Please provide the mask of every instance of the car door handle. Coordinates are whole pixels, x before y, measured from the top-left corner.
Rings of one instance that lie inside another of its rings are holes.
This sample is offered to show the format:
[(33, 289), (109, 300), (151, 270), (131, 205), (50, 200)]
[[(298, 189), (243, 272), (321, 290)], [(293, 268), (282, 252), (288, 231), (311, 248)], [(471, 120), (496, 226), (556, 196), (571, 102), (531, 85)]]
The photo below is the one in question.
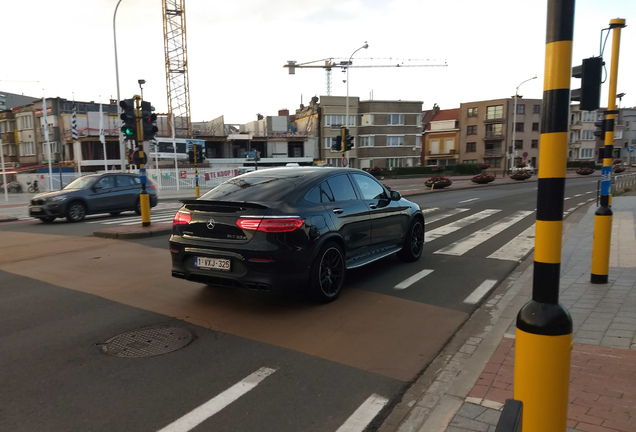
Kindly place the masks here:
[(335, 214), (339, 214), (343, 213), (344, 210), (341, 208), (334, 208), (333, 211)]
[(372, 209), (376, 209), (377, 207), (377, 205), (375, 204), (369, 204), (369, 207)]

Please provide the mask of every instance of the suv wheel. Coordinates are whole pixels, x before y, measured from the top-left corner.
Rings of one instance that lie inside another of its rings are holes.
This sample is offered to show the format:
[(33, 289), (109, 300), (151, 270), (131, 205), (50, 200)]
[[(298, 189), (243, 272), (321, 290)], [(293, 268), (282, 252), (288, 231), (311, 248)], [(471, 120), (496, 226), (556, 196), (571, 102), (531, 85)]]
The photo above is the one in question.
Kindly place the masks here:
[(327, 303), (336, 299), (340, 294), (344, 283), (345, 275), (345, 263), (343, 251), (336, 243), (328, 242), (322, 246), (313, 263), (311, 268), (309, 294), (313, 300), (323, 303)]
[(423, 249), (424, 239), (424, 226), (421, 220), (415, 219), (411, 224), (404, 239), (402, 249), (396, 254), (401, 261), (409, 262), (417, 261), (421, 257)]
[(77, 222), (81, 221), (85, 218), (86, 214), (86, 209), (85, 205), (80, 202), (76, 201), (77, 202), (71, 202), (68, 206), (66, 210), (66, 217), (69, 222)]

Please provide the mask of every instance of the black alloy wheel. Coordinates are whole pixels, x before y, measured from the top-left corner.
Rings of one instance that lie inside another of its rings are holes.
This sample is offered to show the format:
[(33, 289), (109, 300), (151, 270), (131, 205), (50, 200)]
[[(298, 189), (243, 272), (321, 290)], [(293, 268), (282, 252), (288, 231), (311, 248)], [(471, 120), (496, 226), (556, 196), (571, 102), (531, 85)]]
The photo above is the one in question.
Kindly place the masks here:
[(327, 303), (335, 300), (341, 293), (345, 277), (345, 266), (344, 255), (341, 247), (331, 241), (322, 246), (312, 266), (310, 280), (310, 297), (314, 300), (323, 303)]
[(423, 251), (424, 237), (424, 225), (420, 219), (414, 219), (410, 226), (405, 237), (402, 249), (397, 254), (399, 259), (405, 262), (413, 262), (418, 260), (421, 256)]
[(71, 202), (68, 206), (66, 212), (66, 217), (68, 221), (73, 222), (77, 222), (81, 221), (85, 218), (86, 214), (86, 207), (81, 202), (75, 201), (77, 202)]
[(134, 210), (137, 215), (141, 215), (142, 213), (140, 200), (138, 199), (135, 206), (135, 210)]

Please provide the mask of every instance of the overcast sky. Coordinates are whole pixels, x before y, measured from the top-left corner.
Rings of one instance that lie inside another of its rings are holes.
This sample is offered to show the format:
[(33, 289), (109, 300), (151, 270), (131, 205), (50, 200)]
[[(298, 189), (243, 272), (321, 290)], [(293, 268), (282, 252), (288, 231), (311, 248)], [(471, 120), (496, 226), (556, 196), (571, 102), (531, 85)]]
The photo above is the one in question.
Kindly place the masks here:
[[(302, 68), (290, 76), (284, 66), (289, 59), (302, 63), (324, 64), (324, 59), (345, 60), (366, 41), (370, 46), (355, 53), (353, 65), (422, 64), (433, 65), (448, 64), (444, 67), (374, 68), (351, 68), (349, 72), (349, 94), (363, 100), (422, 100), (425, 111), (436, 103), (443, 109), (458, 108), (461, 102), (511, 97), (519, 84), (537, 74), (538, 78), (522, 84), (518, 93), (527, 98), (542, 98), (547, 1), (509, 0), (452, 0), (438, 1), (416, 0), (234, 0), (230, 1), (186, 0), (188, 69), (192, 120), (207, 121), (223, 115), (226, 123), (245, 123), (256, 119), (256, 114), (277, 115), (281, 108), (294, 113), (301, 103), (307, 105), (312, 97), (326, 95), (325, 69)], [(3, 2), (3, 64), (0, 70), (0, 90), (37, 97), (61, 97), (83, 101), (106, 102), (117, 97), (113, 27), (113, 17), (117, 0), (24, 0)], [(140, 93), (138, 79), (145, 79), (144, 99), (151, 101), (159, 113), (167, 112), (162, 0), (122, 0), (117, 13), (116, 25), (121, 99)], [(628, 26), (622, 30), (617, 93), (625, 93), (621, 107), (636, 107), (636, 6), (635, 0), (580, 0), (576, 3), (573, 66), (580, 64), (582, 58), (600, 55), (602, 31), (612, 18), (625, 18)], [(346, 96), (346, 74), (335, 68), (332, 73), (332, 96)], [(611, 33), (604, 54), (608, 74), (613, 43)], [(603, 86), (601, 105), (607, 106), (609, 80)], [(574, 89), (581, 81), (573, 80)]]

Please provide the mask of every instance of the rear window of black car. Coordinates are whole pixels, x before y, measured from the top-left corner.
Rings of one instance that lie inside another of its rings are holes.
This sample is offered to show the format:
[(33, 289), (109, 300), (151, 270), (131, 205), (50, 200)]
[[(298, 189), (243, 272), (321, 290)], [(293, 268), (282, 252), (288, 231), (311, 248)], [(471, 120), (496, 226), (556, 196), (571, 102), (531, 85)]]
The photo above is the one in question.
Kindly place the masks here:
[(219, 185), (202, 196), (200, 199), (209, 200), (222, 200), (240, 202), (280, 201), (295, 189), (295, 185), (291, 182), (279, 178), (250, 176), (248, 177), (238, 177), (227, 181)]

